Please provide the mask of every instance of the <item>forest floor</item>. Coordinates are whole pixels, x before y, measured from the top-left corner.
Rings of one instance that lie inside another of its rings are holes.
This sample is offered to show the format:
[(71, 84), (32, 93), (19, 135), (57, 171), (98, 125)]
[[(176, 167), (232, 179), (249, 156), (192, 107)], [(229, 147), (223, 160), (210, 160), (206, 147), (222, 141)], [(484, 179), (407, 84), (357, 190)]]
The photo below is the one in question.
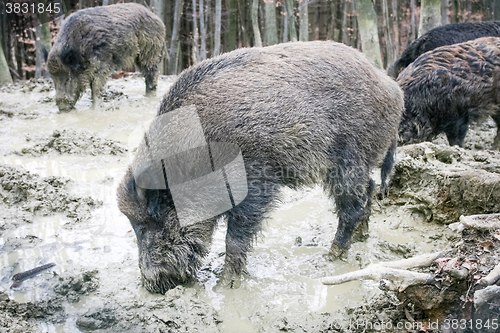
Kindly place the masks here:
[[(151, 295), (141, 287), (134, 234), (127, 220), (116, 208), (115, 190), (128, 165), (127, 155), (137, 146), (126, 141), (133, 129), (156, 113), (161, 95), (151, 100), (141, 96), (145, 85), (141, 78), (124, 78), (110, 82), (101, 110), (91, 110), (88, 93), (77, 105), (77, 110), (59, 115), (53, 101), (53, 88), (50, 81), (34, 80), (0, 88), (0, 312), (0, 332), (496, 332), (500, 323), (500, 282), (484, 283), (484, 279), (500, 262), (500, 229), (497, 225), (468, 225), (460, 216), (500, 213), (500, 152), (489, 150), (497, 130), (492, 120), (472, 126), (468, 133), (464, 148), (450, 147), (442, 136), (434, 141), (399, 148), (389, 195), (384, 198), (375, 198), (368, 240), (354, 244), (346, 260), (331, 260), (326, 253), (337, 225), (328, 202), (316, 189), (300, 193), (285, 191), (283, 204), (249, 258), (249, 272), (239, 290), (214, 291), (213, 287), (223, 266), (223, 229), (196, 282), (170, 290), (164, 295)], [(322, 278), (363, 269), (374, 263), (399, 260), (442, 250), (441, 256), (426, 267), (410, 270), (433, 275), (432, 281), (389, 291), (387, 278), (374, 282), (354, 282), (337, 288), (321, 285)], [(56, 266), (16, 284), (14, 274), (54, 261)], [(160, 78), (159, 88), (166, 91), (175, 78)]]

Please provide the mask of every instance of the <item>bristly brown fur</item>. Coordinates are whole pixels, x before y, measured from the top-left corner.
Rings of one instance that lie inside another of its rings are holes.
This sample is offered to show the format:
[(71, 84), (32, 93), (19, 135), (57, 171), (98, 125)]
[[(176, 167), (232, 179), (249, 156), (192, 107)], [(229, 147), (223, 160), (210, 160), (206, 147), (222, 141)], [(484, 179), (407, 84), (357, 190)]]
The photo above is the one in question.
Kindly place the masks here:
[[(440, 133), (446, 133), (450, 145), (462, 146), (469, 123), (491, 115), (500, 128), (499, 84), (500, 64), (500, 38), (490, 37), (484, 37), (472, 41), (438, 48), (421, 56), (398, 76), (398, 81), (405, 94), (405, 108), (399, 129), (400, 143), (404, 144), (415, 143), (432, 139)], [(498, 148), (499, 138), (498, 133), (495, 139), (494, 147)]]
[(500, 37), (500, 21), (489, 21), (487, 22), (474, 22), (456, 23), (440, 26), (430, 30), (414, 41), (406, 48), (401, 56), (387, 71), (388, 75), (396, 79), (401, 72), (421, 55), (438, 47), (460, 43), (475, 39), (482, 37)]

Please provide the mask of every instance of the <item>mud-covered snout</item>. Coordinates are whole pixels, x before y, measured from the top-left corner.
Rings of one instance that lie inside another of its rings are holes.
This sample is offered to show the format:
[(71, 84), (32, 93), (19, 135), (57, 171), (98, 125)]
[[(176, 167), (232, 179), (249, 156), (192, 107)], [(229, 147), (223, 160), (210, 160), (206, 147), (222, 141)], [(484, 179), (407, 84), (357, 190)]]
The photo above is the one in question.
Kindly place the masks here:
[(137, 239), (137, 243), (139, 251), (139, 264), (143, 285), (149, 292), (162, 294), (175, 287), (188, 281), (193, 272), (189, 267), (193, 255), (190, 251), (189, 246), (184, 246), (181, 239), (175, 238), (166, 231), (151, 225), (133, 225)]
[(66, 112), (74, 109), (74, 107), (81, 94), (81, 90), (78, 85), (75, 79), (70, 77), (64, 78), (53, 78), (56, 92), (55, 98), (55, 102), (57, 106), (61, 112)]
[(76, 103), (75, 101), (65, 96), (59, 97), (56, 96), (55, 101), (58, 108), (60, 112), (66, 112), (71, 111)]

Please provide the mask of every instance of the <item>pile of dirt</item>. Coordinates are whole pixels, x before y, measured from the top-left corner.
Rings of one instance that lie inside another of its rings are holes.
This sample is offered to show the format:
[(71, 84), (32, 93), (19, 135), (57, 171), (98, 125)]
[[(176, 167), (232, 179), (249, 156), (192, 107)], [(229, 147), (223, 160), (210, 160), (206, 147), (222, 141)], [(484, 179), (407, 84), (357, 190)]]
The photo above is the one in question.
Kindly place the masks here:
[(53, 83), (51, 79), (39, 78), (37, 79), (33, 78), (27, 81), (18, 81), (15, 83), (7, 84), (0, 88), (0, 92), (10, 93), (13, 92), (21, 92), (25, 93), (36, 92), (46, 92), (50, 91), (54, 89)]
[(426, 142), (399, 148), (393, 176), (391, 182), (389, 196), (381, 203), (388, 208), (393, 205), (402, 206), (413, 214), (420, 215), (425, 221), (448, 224), (456, 222), (461, 215), (468, 215), (500, 212), (500, 153), (495, 151), (472, 151), (453, 146)]
[[(63, 130), (61, 131), (55, 130), (51, 136), (39, 140), (40, 142), (31, 147), (24, 148), (20, 151), (14, 152), (19, 155), (26, 155), (39, 156), (50, 153), (55, 152), (62, 154), (95, 155), (118, 155), (123, 154), (127, 151), (126, 147), (120, 144), (115, 141), (101, 138), (89, 132), (78, 132), (74, 130)], [(37, 139), (28, 136), (27, 140), (32, 141)]]
[(91, 211), (103, 203), (90, 197), (81, 197), (70, 194), (66, 188), (70, 180), (66, 178), (53, 176), (49, 177), (41, 177), (35, 173), (31, 173), (19, 167), (15, 167), (4, 165), (0, 165), (0, 233), (7, 229), (11, 229), (23, 223), (32, 222), (35, 215), (40, 215), (44, 216), (59, 212), (65, 213), (67, 217), (75, 221), (81, 221), (86, 220), (90, 217)]
[(33, 119), (39, 117), (39, 114), (32, 112), (28, 112), (18, 105), (13, 105), (7, 104), (3, 102), (0, 102), (0, 121), (2, 121), (10, 118)]
[(104, 103), (105, 102), (110, 102), (114, 100), (128, 99), (128, 96), (121, 91), (119, 90), (112, 89), (108, 87), (107, 89), (102, 92), (101, 97)]
[(37, 332), (35, 321), (39, 320), (55, 322), (58, 322), (63, 319), (65, 311), (64, 310), (62, 300), (61, 298), (54, 298), (33, 303), (18, 303), (9, 299), (9, 297), (4, 293), (0, 291), (0, 332), (7, 332), (11, 333), (18, 332)]
[(54, 275), (48, 282), (50, 296), (45, 296), (46, 299), (35, 302), (19, 303), (9, 299), (7, 294), (0, 292), (0, 332), (38, 332), (37, 322), (45, 322), (58, 323), (67, 319), (67, 314), (65, 310), (65, 304), (78, 302), (81, 295), (88, 295), (99, 287), (99, 281), (96, 275), (98, 271), (84, 271), (81, 273), (70, 273), (66, 272), (63, 276)]
[(94, 304), (79, 315), (76, 323), (77, 327), (85, 331), (112, 332), (193, 332), (207, 333), (219, 332), (217, 325), (221, 322), (216, 311), (206, 303), (197, 299), (196, 290), (179, 286), (166, 293), (164, 297), (157, 297), (126, 302), (121, 301), (112, 296), (99, 299), (103, 302), (99, 305)]

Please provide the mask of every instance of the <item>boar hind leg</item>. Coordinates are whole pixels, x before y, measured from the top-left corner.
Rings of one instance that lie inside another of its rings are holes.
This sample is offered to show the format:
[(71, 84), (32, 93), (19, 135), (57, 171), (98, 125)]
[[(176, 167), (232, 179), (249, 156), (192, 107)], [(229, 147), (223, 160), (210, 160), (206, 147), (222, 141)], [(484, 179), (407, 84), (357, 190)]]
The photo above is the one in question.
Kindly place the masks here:
[(337, 231), (330, 250), (331, 255), (336, 258), (344, 258), (355, 233), (355, 240), (360, 240), (366, 238), (368, 233), (368, 219), (370, 214), (371, 202), (371, 196), (374, 188), (374, 184), (369, 175), (370, 171), (368, 165), (363, 164), (363, 159), (359, 158), (355, 150), (346, 150), (338, 160), (335, 172), (330, 173), (331, 177), (325, 185), (329, 187), (330, 195), (334, 198), (339, 219)]
[(493, 149), (500, 150), (500, 111), (497, 112), (497, 113), (492, 116), (492, 117), (495, 122), (497, 126), (497, 134), (494, 140), (492, 147)]
[(158, 75), (158, 66), (156, 65), (139, 65), (140, 70), (145, 79), (146, 89), (146, 96), (154, 96), (156, 92)]
[(246, 198), (239, 204), (227, 213), (226, 253), (224, 273), (220, 283), (234, 288), (238, 288), (241, 281), (241, 274), (244, 270), (246, 266), (247, 254), (251, 249), (254, 241), (258, 233), (261, 229), (262, 223), (266, 213), (270, 210), (272, 204), (275, 199), (278, 192), (278, 186), (273, 182), (263, 182), (259, 180), (249, 180), (249, 192)]
[(382, 165), (381, 170), (381, 180), (380, 195), (383, 197), (387, 195), (388, 195), (388, 181), (389, 175), (390, 175), (394, 164), (395, 156), (397, 145), (397, 139), (395, 139), (389, 148)]

